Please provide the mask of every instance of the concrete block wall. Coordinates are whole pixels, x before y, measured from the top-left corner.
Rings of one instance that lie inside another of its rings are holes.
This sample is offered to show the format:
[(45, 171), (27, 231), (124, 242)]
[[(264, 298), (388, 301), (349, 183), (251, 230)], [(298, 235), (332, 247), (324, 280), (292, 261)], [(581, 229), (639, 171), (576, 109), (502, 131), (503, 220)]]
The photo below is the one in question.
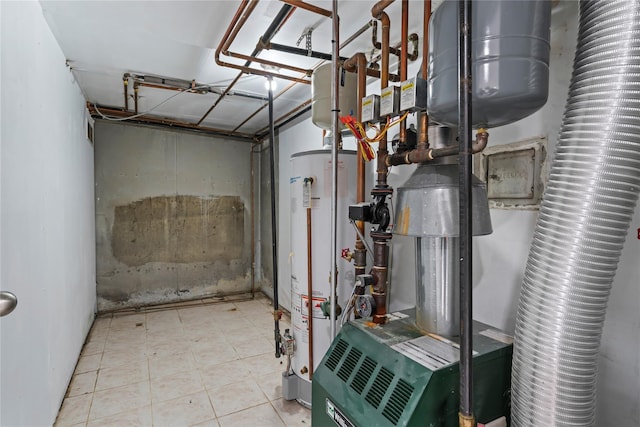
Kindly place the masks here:
[(250, 143), (236, 140), (228, 140), (187, 132), (99, 120), (96, 124), (95, 180), (96, 184), (97, 292), (99, 311), (161, 303), (211, 296), (221, 296), (249, 291), (251, 287)]

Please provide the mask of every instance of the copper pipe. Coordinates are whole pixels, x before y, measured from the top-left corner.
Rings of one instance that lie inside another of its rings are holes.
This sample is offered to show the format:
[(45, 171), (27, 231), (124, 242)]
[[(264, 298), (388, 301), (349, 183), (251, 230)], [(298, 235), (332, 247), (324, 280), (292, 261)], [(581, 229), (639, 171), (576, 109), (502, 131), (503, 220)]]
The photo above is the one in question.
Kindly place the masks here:
[[(233, 129), (234, 133), (236, 131), (253, 118), (260, 112), (265, 108), (266, 108), (268, 104), (263, 104), (262, 106), (253, 113), (237, 126)], [(290, 84), (273, 98), (274, 102), (276, 100), (286, 92), (295, 86), (296, 82), (294, 82)]]
[(134, 83), (134, 112), (137, 116), (138, 112), (138, 108), (139, 94), (139, 83), (135, 82)]
[(306, 209), (307, 217), (307, 275), (307, 297), (308, 308), (307, 306), (308, 317), (307, 321), (308, 325), (308, 333), (309, 371), (309, 380), (311, 380), (313, 375), (313, 298), (312, 273), (312, 223), (311, 208), (310, 206)]
[[(274, 33), (274, 34), (278, 32), (283, 26), (293, 15), (296, 10), (296, 7), (292, 7), (290, 11), (288, 12), (286, 16), (283, 20), (277, 27)], [(261, 36), (260, 41), (262, 41), (262, 37)]]
[(224, 52), (227, 51), (239, 32), (254, 10), (258, 3), (258, 0), (250, 0), (248, 7), (246, 7), (246, 0), (243, 1), (236, 13), (219, 44), (219, 49)]
[[(282, 121), (283, 121), (299, 112), (307, 107), (311, 105), (312, 100), (308, 98), (308, 100), (286, 113), (282, 116), (275, 120), (275, 123), (277, 127)], [(268, 126), (264, 128), (263, 128), (258, 131), (257, 131), (255, 135), (260, 135), (267, 130), (268, 130)]]
[(390, 5), (396, 0), (380, 0), (379, 2), (374, 5), (371, 11), (373, 17), (377, 19), (380, 19), (379, 15)]
[(129, 110), (128, 97), (128, 82), (130, 75), (129, 73), (125, 73), (124, 75), (123, 73), (123, 79), (124, 99), (124, 110), (127, 111)]
[[(220, 52), (216, 50), (215, 57), (216, 64), (225, 67), (236, 69), (248, 74), (263, 75), (261, 76), (279, 78), (305, 84), (310, 84), (310, 81), (305, 79), (287, 75), (276, 72), (270, 72), (263, 70), (226, 62), (220, 59)], [(257, 58), (240, 55), (243, 57), (248, 58), (252, 61), (269, 65), (274, 64), (273, 66), (281, 68), (292, 68), (282, 64), (271, 62), (272, 61), (258, 60)], [(303, 70), (310, 76), (311, 70)]]
[[(183, 129), (196, 130), (224, 137), (232, 137), (252, 141), (256, 141), (255, 136), (250, 134), (235, 132), (235, 133), (228, 130), (216, 128), (199, 126), (193, 123), (180, 121), (172, 119), (163, 118), (148, 116), (135, 117), (135, 121), (144, 123), (164, 125)], [(106, 115), (124, 118), (134, 116), (135, 113), (123, 111), (120, 109), (98, 106), (99, 110)], [(92, 116), (100, 117), (100, 116), (93, 104), (87, 102), (87, 107)]]
[(428, 77), (428, 59), (429, 37), (429, 22), (431, 14), (431, 8), (432, 4), (431, 0), (424, 0), (423, 19), (423, 54), (421, 68), (422, 78), (427, 81)]
[(341, 44), (340, 49), (344, 48), (345, 46), (349, 44), (357, 38), (362, 34), (369, 28), (373, 26), (376, 21), (372, 19), (368, 23), (364, 25), (353, 34), (346, 40)]
[(198, 127), (211, 112), (222, 100), (230, 91), (239, 80), (242, 76), (244, 73), (240, 72), (236, 77), (223, 92), (215, 102), (207, 111), (196, 124)]
[[(361, 100), (366, 95), (367, 61), (366, 56), (362, 53), (357, 53), (344, 63), (344, 69), (350, 72), (357, 71), (357, 99)], [(364, 232), (365, 225), (363, 221), (356, 221), (356, 225), (357, 229), (354, 253), (354, 267), (356, 276), (366, 273), (366, 248), (360, 237)], [(365, 162), (362, 147), (358, 143), (357, 152), (357, 167), (356, 190), (356, 202), (360, 203), (365, 201)], [(358, 102), (357, 109), (357, 120), (362, 122), (362, 107), (361, 102)], [(358, 287), (357, 294), (363, 294), (365, 289)]]
[(332, 12), (330, 11), (313, 5), (300, 0), (280, 0), (284, 3), (289, 4), (296, 7), (330, 18), (332, 17)]
[[(424, 0), (423, 21), (423, 46), (421, 70), (422, 79), (428, 80), (428, 57), (429, 35), (429, 21), (431, 14), (431, 0)], [(428, 134), (428, 115), (426, 111), (421, 111), (419, 119), (419, 131), (417, 149), (424, 150), (428, 149), (429, 145)]]
[[(407, 78), (408, 56), (408, 0), (402, 0), (401, 31), (401, 45), (400, 72), (400, 78), (403, 83)], [(402, 121), (400, 124), (399, 135), (399, 150), (403, 152), (406, 148), (407, 132), (406, 125), (406, 121)]]
[[(375, 49), (381, 49), (382, 44), (377, 39), (377, 21), (373, 21), (373, 25), (371, 40), (372, 44)], [(401, 47), (390, 46), (389, 50), (391, 55), (392, 54), (396, 56), (401, 56)]]
[[(425, 145), (419, 145), (416, 149), (403, 153), (398, 153), (388, 156), (386, 161), (388, 166), (429, 162), (435, 159), (459, 154), (459, 146), (454, 145), (440, 148), (432, 149)], [(489, 134), (483, 129), (479, 129), (476, 136), (476, 140), (472, 144), (472, 154), (476, 154), (484, 150), (488, 143)]]
[[(376, 303), (376, 310), (373, 316), (373, 323), (384, 324), (386, 320), (386, 308), (388, 267), (389, 255), (387, 242), (393, 236), (381, 228), (376, 232), (371, 233), (374, 243), (373, 256), (374, 260), (372, 272), (373, 280), (373, 288), (371, 293)], [(372, 16), (381, 21), (382, 26), (381, 45), (381, 89), (388, 87), (389, 78), (390, 32), (390, 19), (383, 9), (391, 4), (394, 0), (381, 0), (373, 6), (371, 10)], [(387, 206), (385, 200), (390, 190), (387, 184), (387, 170), (386, 159), (388, 154), (387, 147), (387, 139), (386, 135), (379, 141), (377, 160), (377, 176), (375, 188), (372, 192), (376, 199), (386, 210)]]
[[(234, 58), (241, 59), (281, 69), (285, 69), (310, 76), (312, 70), (293, 66), (278, 62), (262, 59), (248, 55), (238, 53), (229, 51), (223, 51), (222, 54)], [(268, 75), (275, 77), (286, 78), (291, 76), (282, 75), (278, 72), (269, 72)], [(250, 70), (249, 74), (261, 74), (255, 72), (256, 68), (244, 67)], [(297, 81), (297, 78), (288, 78), (291, 80)], [(304, 82), (309, 83), (308, 81), (300, 79)]]
[[(381, 89), (388, 87), (389, 77), (389, 57), (390, 21), (389, 17), (383, 10), (393, 2), (393, 0), (382, 0), (372, 7), (371, 14), (382, 22), (382, 40), (381, 63)], [(387, 139), (386, 135), (379, 141), (377, 161), (377, 178), (376, 182), (378, 186), (387, 186), (387, 167), (385, 161), (388, 152), (387, 147)]]
[(271, 72), (245, 65), (234, 64), (220, 60), (221, 54), (227, 56), (235, 58), (244, 59), (251, 62), (255, 62), (273, 67), (304, 73), (310, 75), (311, 71), (297, 67), (293, 67), (286, 64), (261, 59), (256, 57), (228, 51), (239, 32), (257, 5), (258, 0), (251, 0), (247, 8), (246, 5), (246, 0), (244, 0), (237, 11), (219, 44), (215, 52), (215, 60), (217, 64), (221, 66), (240, 70), (248, 74), (254, 74), (279, 78), (295, 81), (299, 83), (311, 84), (308, 80), (287, 75), (276, 72)]
[[(231, 90), (240, 79), (244, 73), (241, 71), (227, 88), (223, 92), (213, 105), (209, 108), (197, 123), (198, 125), (202, 123), (206, 118), (213, 110)], [(243, 9), (243, 5), (247, 6), (246, 5), (246, 0), (245, 0), (238, 9), (225, 35), (225, 38), (229, 36), (232, 26), (237, 22), (241, 14)], [(295, 10), (294, 7), (286, 16), (283, 21), (275, 30), (273, 33), (275, 34), (281, 27), (290, 17)], [(269, 34), (265, 33), (261, 38), (263, 41), (265, 37), (269, 39)], [(259, 52), (254, 51), (255, 55)], [(249, 63), (244, 64), (249, 66)]]
[[(226, 97), (245, 72), (241, 71), (238, 75), (232, 82), (223, 92), (213, 105), (205, 113), (197, 123), (199, 126), (213, 110), (217, 107), (224, 97)], [(340, 45), (340, 49), (344, 48), (370, 27), (371, 23), (376, 21), (371, 20), (357, 31)], [(367, 71), (367, 75), (378, 78), (380, 77), (380, 73), (378, 71), (369, 69)], [(307, 106), (310, 101), (306, 101), (294, 110), (297, 111)], [(257, 111), (254, 114), (238, 126), (236, 130), (247, 122), (257, 114)], [(299, 6), (301, 2), (297, 1), (284, 1), (295, 6)], [(391, 81), (397, 82), (400, 81), (397, 75), (390, 76)], [(233, 20), (237, 20), (242, 12), (240, 8), (239, 8)], [(314, 7), (305, 3), (299, 7), (309, 10), (307, 6)], [(289, 18), (295, 9), (290, 12), (290, 13), (285, 20)], [(302, 83), (309, 83), (305, 79)], [(320, 65), (323, 63), (319, 63), (314, 69)], [(247, 0), (242, 3), (246, 5)], [(330, 16), (331, 12), (326, 11)]]

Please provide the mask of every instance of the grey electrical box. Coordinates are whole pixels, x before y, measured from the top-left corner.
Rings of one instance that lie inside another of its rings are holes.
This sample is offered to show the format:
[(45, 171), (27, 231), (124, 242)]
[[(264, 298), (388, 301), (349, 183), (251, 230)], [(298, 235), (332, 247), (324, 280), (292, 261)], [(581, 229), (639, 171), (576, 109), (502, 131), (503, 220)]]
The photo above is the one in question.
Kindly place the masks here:
[(380, 97), (380, 115), (381, 119), (387, 116), (394, 116), (398, 115), (399, 110), (400, 98), (400, 88), (397, 86), (389, 86), (389, 87), (382, 89)]
[(365, 97), (361, 99), (362, 111), (362, 123), (371, 122), (379, 122), (380, 113), (379, 115), (380, 107), (380, 97), (377, 95), (370, 95)]
[(531, 199), (534, 195), (534, 180), (535, 150), (531, 148), (517, 151), (495, 154), (487, 156), (487, 183), (488, 197), (492, 199)]
[(427, 81), (417, 76), (400, 83), (400, 111), (412, 111), (410, 112), (426, 110), (427, 106)]
[(492, 146), (475, 155), (474, 164), (475, 174), (487, 184), (487, 193), (491, 208), (508, 208), (527, 209), (538, 208), (544, 188), (543, 180), (546, 174), (546, 138), (542, 137), (513, 143)]

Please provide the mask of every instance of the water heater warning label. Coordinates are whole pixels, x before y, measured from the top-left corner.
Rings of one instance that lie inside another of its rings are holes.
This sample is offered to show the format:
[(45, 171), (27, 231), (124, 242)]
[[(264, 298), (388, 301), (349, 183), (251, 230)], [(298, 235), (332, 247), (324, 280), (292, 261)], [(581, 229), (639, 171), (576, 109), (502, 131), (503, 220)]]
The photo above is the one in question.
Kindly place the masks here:
[[(312, 308), (311, 313), (312, 311), (313, 318), (324, 319), (325, 317), (322, 311), (321, 304), (326, 298), (314, 297), (312, 299)], [(301, 314), (304, 319), (308, 317), (309, 310), (308, 295), (301, 295)]]
[(430, 336), (424, 336), (393, 345), (391, 348), (433, 371), (443, 368), (459, 361), (459, 350), (456, 344), (450, 341), (439, 340)]

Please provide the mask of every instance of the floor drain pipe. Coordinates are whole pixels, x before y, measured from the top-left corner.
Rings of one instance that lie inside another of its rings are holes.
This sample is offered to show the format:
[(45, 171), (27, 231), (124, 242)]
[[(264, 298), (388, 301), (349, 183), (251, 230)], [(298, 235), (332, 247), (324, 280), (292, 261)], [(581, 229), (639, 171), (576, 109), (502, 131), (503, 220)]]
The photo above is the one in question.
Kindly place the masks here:
[(531, 246), (517, 311), (512, 378), (512, 425), (517, 427), (532, 426), (595, 426), (597, 362), (608, 297), (640, 190), (640, 60), (640, 1), (615, 0), (585, 0), (580, 2), (580, 25), (572, 79), (560, 135)]

